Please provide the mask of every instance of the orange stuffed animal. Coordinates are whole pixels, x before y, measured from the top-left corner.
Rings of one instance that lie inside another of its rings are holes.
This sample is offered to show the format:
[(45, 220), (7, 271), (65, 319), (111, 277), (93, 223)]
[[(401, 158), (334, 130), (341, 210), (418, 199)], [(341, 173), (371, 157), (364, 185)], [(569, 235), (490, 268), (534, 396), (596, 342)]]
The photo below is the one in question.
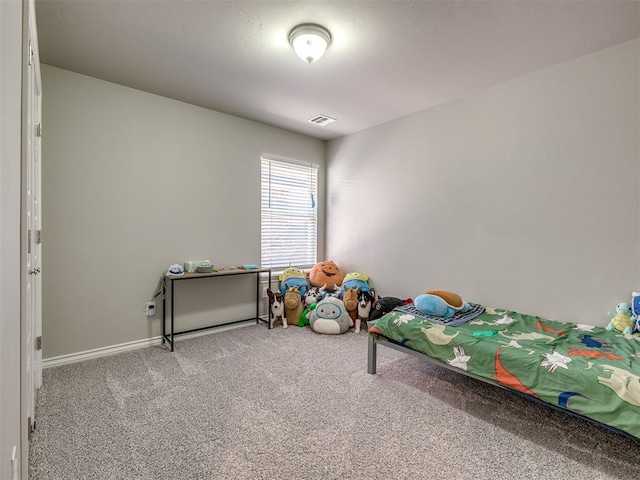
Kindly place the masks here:
[(325, 261), (314, 264), (309, 274), (309, 280), (312, 285), (320, 288), (326, 286), (326, 290), (333, 291), (342, 284), (344, 278), (344, 274), (340, 268), (332, 261)]

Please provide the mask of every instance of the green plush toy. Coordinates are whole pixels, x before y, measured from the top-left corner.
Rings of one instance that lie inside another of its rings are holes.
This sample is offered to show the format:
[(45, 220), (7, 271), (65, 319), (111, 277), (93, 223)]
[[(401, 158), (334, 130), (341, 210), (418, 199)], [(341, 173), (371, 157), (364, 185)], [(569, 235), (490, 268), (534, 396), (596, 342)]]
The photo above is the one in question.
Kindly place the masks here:
[(310, 325), (309, 314), (317, 307), (317, 303), (312, 303), (312, 304), (306, 307), (302, 313), (299, 318), (298, 326), (300, 327), (304, 327), (305, 326)]
[(609, 331), (614, 329), (624, 334), (632, 334), (635, 325), (630, 304), (628, 303), (619, 303), (616, 308), (616, 313), (608, 312), (608, 316), (613, 320), (604, 328)]

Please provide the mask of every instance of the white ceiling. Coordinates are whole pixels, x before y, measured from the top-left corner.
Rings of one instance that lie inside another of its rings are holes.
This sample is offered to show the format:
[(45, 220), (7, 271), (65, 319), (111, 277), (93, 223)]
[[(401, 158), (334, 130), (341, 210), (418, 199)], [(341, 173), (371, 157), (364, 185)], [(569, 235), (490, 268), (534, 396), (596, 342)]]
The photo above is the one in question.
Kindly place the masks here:
[[(323, 139), (345, 135), (439, 104), (490, 86), (639, 36), (640, 3), (636, 1), (597, 0), (547, 1), (343, 1), (37, 0), (36, 5), (41, 62), (112, 82)], [(309, 65), (297, 58), (288, 43), (288, 32), (299, 23), (319, 23), (330, 31), (334, 41), (323, 58)], [(306, 121), (319, 113), (335, 117), (338, 121), (325, 128)]]

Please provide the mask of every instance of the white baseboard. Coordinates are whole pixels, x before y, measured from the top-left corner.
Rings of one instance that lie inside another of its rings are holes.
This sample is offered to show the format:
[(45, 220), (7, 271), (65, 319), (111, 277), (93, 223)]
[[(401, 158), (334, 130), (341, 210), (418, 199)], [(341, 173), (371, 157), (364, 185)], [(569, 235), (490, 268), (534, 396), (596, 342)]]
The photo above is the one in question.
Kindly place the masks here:
[[(155, 337), (90, 350), (43, 359), (42, 365), (43, 369), (78, 362), (133, 350), (162, 344), (162, 336)], [(224, 325), (219, 327), (181, 335), (175, 338), (176, 341), (217, 333), (235, 328), (253, 325), (256, 323), (247, 321), (246, 323), (241, 323), (229, 325)]]
[(115, 345), (69, 354), (43, 359), (43, 369), (56, 366), (82, 361), (132, 350), (161, 344), (163, 339), (160, 336), (151, 338)]

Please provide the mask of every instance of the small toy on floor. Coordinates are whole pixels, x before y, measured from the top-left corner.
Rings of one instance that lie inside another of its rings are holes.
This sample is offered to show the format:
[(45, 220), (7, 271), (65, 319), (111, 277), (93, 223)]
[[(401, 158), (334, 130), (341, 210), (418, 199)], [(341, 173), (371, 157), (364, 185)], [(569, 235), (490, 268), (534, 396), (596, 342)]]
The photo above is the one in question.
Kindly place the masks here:
[(375, 300), (375, 292), (373, 289), (367, 290), (362, 290), (358, 287), (357, 294), (357, 299), (358, 303), (357, 310), (357, 316), (355, 328), (355, 332), (359, 333), (361, 326), (366, 330), (368, 330), (368, 325), (367, 323), (371, 314), (372, 305)]
[(286, 322), (291, 325), (297, 325), (299, 321), (300, 316), (304, 310), (304, 306), (301, 297), (300, 291), (298, 287), (289, 287), (284, 294), (284, 305)]
[(320, 288), (324, 286), (328, 292), (333, 292), (341, 285), (344, 278), (344, 272), (332, 261), (325, 261), (323, 262), (319, 262), (314, 265), (310, 271), (309, 276), (309, 280), (312, 285)]
[(309, 288), (304, 296), (304, 303), (306, 307), (308, 307), (320, 301), (323, 297), (322, 293), (320, 292), (319, 288), (314, 286), (314, 287)]
[(350, 317), (352, 322), (352, 326), (355, 326), (357, 315), (358, 302), (357, 297), (358, 288), (351, 288), (345, 287), (343, 291), (343, 297), (342, 299), (345, 307)]
[(284, 302), (282, 294), (279, 292), (272, 292), (270, 288), (267, 288), (267, 295), (268, 295), (271, 313), (270, 328), (273, 328), (274, 323), (281, 320), (283, 329), (286, 329), (288, 326), (287, 322), (284, 316)]
[(305, 295), (307, 290), (308, 284), (305, 272), (298, 268), (294, 267), (289, 267), (279, 275), (280, 285), (280, 291), (283, 296), (290, 287), (298, 287), (301, 296)]
[(328, 296), (318, 303), (316, 309), (312, 311), (309, 316), (311, 330), (317, 333), (326, 334), (341, 334), (347, 332), (351, 325), (351, 320), (342, 300), (332, 296)]
[(368, 276), (358, 272), (351, 272), (346, 274), (342, 283), (342, 288), (352, 288), (354, 289), (359, 288), (363, 291), (367, 291), (371, 290)]

